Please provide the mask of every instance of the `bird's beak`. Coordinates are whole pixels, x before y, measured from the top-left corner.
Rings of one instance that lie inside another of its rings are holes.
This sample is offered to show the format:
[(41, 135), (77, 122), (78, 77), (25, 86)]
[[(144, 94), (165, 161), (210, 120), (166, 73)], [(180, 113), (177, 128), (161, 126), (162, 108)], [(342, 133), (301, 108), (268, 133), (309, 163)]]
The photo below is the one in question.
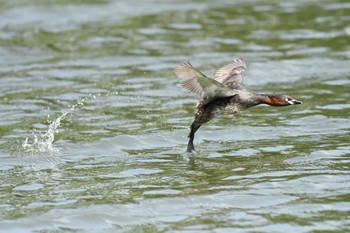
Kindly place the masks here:
[(293, 105), (302, 104), (302, 102), (297, 100), (294, 100), (292, 101)]

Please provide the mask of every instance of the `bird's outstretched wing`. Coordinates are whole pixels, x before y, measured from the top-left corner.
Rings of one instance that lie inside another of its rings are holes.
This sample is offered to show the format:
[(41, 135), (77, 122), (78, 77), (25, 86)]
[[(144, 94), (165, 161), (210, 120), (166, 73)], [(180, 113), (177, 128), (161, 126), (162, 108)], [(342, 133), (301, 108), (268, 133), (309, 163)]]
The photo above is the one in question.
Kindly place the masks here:
[(245, 59), (239, 58), (241, 59), (236, 59), (220, 68), (216, 71), (214, 75), (214, 79), (219, 82), (232, 89), (235, 89), (241, 86), (243, 81), (244, 74), (247, 68), (246, 64), (244, 60)]
[(233, 90), (227, 87), (223, 84), (213, 79), (207, 77), (199, 71), (197, 70), (188, 62), (182, 65), (176, 66), (174, 70), (175, 74), (180, 78), (185, 79), (180, 82), (183, 87), (199, 96), (200, 100), (204, 104), (208, 103), (213, 100), (219, 98), (233, 96), (238, 93)]

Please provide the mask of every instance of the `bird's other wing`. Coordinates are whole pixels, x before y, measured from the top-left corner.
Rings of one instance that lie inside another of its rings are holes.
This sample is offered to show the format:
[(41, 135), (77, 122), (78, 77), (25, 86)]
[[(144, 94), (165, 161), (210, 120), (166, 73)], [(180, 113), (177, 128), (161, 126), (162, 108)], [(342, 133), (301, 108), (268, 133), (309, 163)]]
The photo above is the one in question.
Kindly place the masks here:
[(234, 89), (242, 85), (244, 74), (247, 68), (246, 64), (244, 59), (240, 58), (241, 59), (236, 59), (220, 68), (216, 71), (214, 75), (214, 79), (219, 82), (230, 88)]
[(184, 88), (196, 94), (204, 104), (208, 103), (213, 100), (219, 98), (232, 96), (236, 94), (235, 91), (227, 87), (221, 83), (213, 79), (207, 77), (199, 71), (196, 70), (189, 62), (182, 65), (176, 66), (174, 70), (176, 76), (183, 79), (180, 83)]

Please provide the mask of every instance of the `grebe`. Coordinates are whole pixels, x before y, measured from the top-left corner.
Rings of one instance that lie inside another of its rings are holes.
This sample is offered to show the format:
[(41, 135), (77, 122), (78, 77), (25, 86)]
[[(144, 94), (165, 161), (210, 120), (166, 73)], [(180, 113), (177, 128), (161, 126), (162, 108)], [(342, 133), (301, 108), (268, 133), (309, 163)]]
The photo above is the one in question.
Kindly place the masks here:
[(247, 68), (245, 60), (241, 58), (233, 61), (225, 65), (216, 71), (213, 78), (209, 78), (193, 67), (189, 62), (175, 67), (174, 71), (177, 77), (182, 78), (181, 85), (186, 89), (196, 94), (199, 98), (195, 111), (195, 118), (190, 128), (189, 139), (187, 147), (187, 152), (193, 152), (195, 149), (193, 143), (195, 133), (199, 129), (201, 125), (211, 120), (216, 115), (226, 110), (232, 113), (236, 113), (245, 109), (256, 106), (260, 104), (267, 104), (273, 106), (287, 106), (291, 105), (302, 104), (302, 102), (286, 95), (269, 95), (256, 93), (246, 89), (243, 85), (243, 80), (244, 74)]

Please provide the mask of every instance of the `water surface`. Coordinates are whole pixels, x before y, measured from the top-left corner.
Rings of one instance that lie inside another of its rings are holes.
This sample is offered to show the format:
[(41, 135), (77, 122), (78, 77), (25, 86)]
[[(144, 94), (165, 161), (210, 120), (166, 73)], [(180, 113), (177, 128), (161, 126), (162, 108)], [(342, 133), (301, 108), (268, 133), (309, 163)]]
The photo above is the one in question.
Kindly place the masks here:
[[(0, 177), (0, 230), (6, 232), (280, 232), (282, 228), (286, 232), (347, 232), (350, 227), (350, 172), (349, 66), (350, 4), (346, 1), (223, 1), (215, 3), (211, 1), (192, 2), (180, 1), (86, 1), (73, 3), (62, 1), (9, 1), (0, 3)], [(174, 66), (189, 61), (207, 75), (212, 75), (215, 69), (238, 57), (244, 57), (249, 64), (244, 83), (251, 89), (263, 93), (285, 93), (303, 101), (304, 105), (279, 108), (260, 106), (234, 116), (223, 114), (201, 128), (196, 135), (195, 144), (198, 151), (192, 156), (184, 152), (196, 98), (178, 86), (178, 81), (172, 71)]]

